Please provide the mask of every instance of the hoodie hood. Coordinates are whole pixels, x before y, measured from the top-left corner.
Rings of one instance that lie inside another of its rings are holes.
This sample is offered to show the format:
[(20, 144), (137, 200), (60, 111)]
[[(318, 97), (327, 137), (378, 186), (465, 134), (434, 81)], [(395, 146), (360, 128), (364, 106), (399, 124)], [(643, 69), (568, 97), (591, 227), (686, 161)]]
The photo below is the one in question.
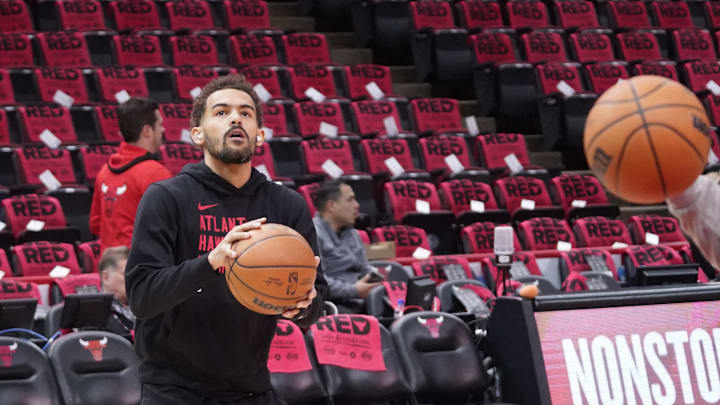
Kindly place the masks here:
[(137, 146), (122, 142), (117, 153), (110, 156), (108, 163), (108, 169), (115, 174), (120, 174), (128, 170), (139, 163), (148, 160), (159, 160), (157, 154), (152, 153), (145, 149)]
[(204, 161), (198, 163), (186, 165), (177, 176), (188, 175), (208, 188), (213, 190), (223, 195), (232, 195), (236, 196), (245, 195), (251, 195), (255, 194), (258, 188), (268, 181), (265, 176), (254, 168), (251, 169), (251, 174), (247, 183), (241, 187), (237, 188), (222, 177), (214, 172), (206, 165)]

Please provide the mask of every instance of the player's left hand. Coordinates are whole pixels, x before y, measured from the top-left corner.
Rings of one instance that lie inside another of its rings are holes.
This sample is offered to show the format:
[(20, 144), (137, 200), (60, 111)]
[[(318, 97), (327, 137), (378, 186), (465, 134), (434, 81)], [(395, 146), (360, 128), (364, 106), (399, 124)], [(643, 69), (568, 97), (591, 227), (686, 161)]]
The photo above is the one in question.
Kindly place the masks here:
[[(306, 297), (306, 298), (296, 303), (295, 307), (284, 312), (283, 312), (282, 316), (285, 318), (291, 319), (298, 315), (300, 311), (309, 307), (312, 303), (313, 299), (317, 296), (317, 292), (314, 286), (311, 291)], [(319, 256), (315, 256), (316, 264), (316, 269), (319, 264), (320, 260)]]

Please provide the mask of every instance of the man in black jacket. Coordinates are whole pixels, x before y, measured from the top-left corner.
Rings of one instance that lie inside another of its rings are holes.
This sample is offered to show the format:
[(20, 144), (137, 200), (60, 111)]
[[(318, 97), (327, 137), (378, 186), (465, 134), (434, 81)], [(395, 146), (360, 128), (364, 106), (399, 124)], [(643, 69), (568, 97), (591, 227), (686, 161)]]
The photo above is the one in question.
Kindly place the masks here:
[[(234, 300), (222, 274), (226, 261), (237, 257), (231, 246), (233, 242), (250, 237), (249, 230), (258, 228), (267, 221), (292, 227), (304, 236), (317, 254), (316, 234), (309, 211), (302, 197), (294, 191), (275, 184), (251, 167), (251, 159), (256, 147), (264, 142), (262, 107), (250, 84), (241, 76), (224, 76), (210, 82), (195, 100), (191, 120), (191, 138), (204, 149), (204, 162), (187, 166), (174, 178), (151, 185), (139, 204), (131, 250), (126, 269), (126, 288), (131, 309), (137, 318), (135, 348), (141, 359), (142, 404), (285, 404), (272, 389), (266, 364), (270, 344), (275, 331), (277, 316), (257, 315)], [(282, 315), (303, 327), (311, 325), (320, 316), (323, 296), (328, 286), (319, 265), (314, 288), (307, 297)]]

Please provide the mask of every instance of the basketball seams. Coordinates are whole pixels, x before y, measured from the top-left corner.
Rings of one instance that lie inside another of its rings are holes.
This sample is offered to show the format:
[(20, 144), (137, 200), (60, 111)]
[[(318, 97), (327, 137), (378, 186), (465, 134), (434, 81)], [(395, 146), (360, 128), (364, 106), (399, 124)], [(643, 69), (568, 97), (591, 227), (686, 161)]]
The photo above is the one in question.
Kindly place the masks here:
[(670, 130), (675, 133), (675, 135), (679, 137), (692, 148), (695, 153), (701, 161), (705, 161), (705, 157), (703, 157), (701, 152), (697, 149), (696, 145), (691, 142), (685, 135), (672, 126), (668, 125), (669, 124), (651, 122), (648, 126), (654, 126), (663, 127)]
[(252, 287), (247, 283), (238, 275), (233, 272), (229, 274), (234, 277), (244, 286), (250, 290), (262, 296), (278, 300), (289, 301), (299, 301), (301, 297), (293, 297), (287, 298), (271, 296), (264, 292), (259, 291)]
[(645, 116), (645, 112), (640, 102), (640, 98), (638, 97), (636, 89), (632, 82), (629, 82), (630, 88), (634, 97), (636, 102), (639, 115), (643, 123), (643, 127), (652, 153), (656, 169), (659, 176), (662, 187), (663, 193), (665, 195), (667, 195), (667, 188), (664, 174), (663, 174), (652, 137)]
[[(626, 103), (628, 102), (637, 101), (635, 97), (631, 99), (615, 100), (599, 101), (594, 104), (601, 105), (606, 105)], [(659, 90), (670, 82), (662, 82), (654, 88), (644, 94), (639, 96), (641, 98), (648, 96), (655, 92)]]
[[(606, 131), (617, 124), (621, 123), (621, 122), (638, 114), (640, 111), (633, 111), (633, 112), (620, 117), (616, 120), (607, 125), (596, 133), (589, 141), (587, 145), (587, 149), (590, 150), (598, 137), (608, 133)], [(660, 105), (656, 105), (644, 109), (645, 112), (649, 112), (658, 109), (663, 108), (676, 107), (693, 109), (703, 113), (706, 111), (695, 106), (686, 104), (661, 104)]]
[(618, 158), (615, 171), (615, 179), (614, 184), (616, 189), (615, 192), (619, 194), (620, 190), (620, 184), (619, 179), (624, 155), (628, 145), (632, 139), (644, 126), (641, 125), (631, 131), (625, 140), (621, 148)]

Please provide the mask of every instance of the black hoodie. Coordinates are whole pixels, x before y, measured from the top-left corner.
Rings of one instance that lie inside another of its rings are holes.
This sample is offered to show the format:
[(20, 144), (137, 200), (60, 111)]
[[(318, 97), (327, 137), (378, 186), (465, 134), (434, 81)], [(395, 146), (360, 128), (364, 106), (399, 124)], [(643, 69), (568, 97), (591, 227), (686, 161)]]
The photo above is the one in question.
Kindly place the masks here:
[[(140, 378), (145, 383), (180, 386), (212, 396), (220, 397), (264, 392), (272, 388), (266, 363), (270, 344), (275, 331), (277, 317), (258, 314), (247, 309), (235, 300), (228, 289), (224, 276), (216, 274), (208, 262), (207, 255), (234, 225), (265, 216), (268, 222), (291, 226), (305, 237), (317, 255), (316, 232), (307, 206), (300, 194), (267, 180), (264, 175), (253, 169), (249, 181), (242, 188), (236, 188), (211, 170), (203, 163), (189, 165), (176, 177), (151, 185), (143, 196), (138, 208), (130, 254), (126, 268), (126, 288), (130, 306), (137, 318), (135, 348), (141, 359)], [(319, 317), (327, 284), (319, 267), (315, 285), (318, 295), (311, 307), (301, 313), (296, 321), (301, 327), (309, 326)]]

